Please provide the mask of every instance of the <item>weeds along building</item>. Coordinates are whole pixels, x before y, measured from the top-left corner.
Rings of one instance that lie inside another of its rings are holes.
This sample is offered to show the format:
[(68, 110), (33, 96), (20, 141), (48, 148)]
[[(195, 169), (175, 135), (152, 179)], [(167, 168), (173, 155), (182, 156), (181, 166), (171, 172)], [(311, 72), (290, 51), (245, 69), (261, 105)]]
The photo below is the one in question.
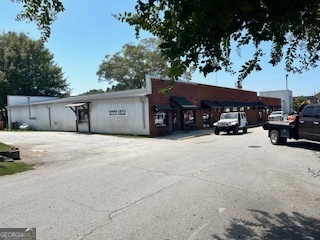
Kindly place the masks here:
[(177, 81), (166, 95), (160, 91), (168, 86), (170, 81), (151, 76), (146, 76), (146, 88), (89, 95), (82, 95), (64, 98), (37, 97), (29, 96), (8, 96), (7, 114), (10, 125), (17, 125), (26, 124), (36, 130), (59, 131), (74, 131), (86, 133), (123, 134), (154, 136), (171, 134), (177, 131), (193, 130), (212, 127), (213, 123), (218, 120), (221, 112), (242, 111), (246, 112), (249, 124), (255, 124), (261, 121), (265, 121), (269, 112), (281, 108), (281, 98), (259, 97), (256, 92), (220, 87), (188, 82)]

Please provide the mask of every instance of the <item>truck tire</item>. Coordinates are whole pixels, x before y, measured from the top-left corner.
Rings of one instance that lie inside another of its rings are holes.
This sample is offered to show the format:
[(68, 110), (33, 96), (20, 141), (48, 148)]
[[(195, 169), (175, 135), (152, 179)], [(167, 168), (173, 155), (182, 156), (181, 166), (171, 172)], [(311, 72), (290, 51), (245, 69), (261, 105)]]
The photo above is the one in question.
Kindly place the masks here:
[(287, 138), (281, 137), (280, 138), (280, 134), (278, 130), (272, 130), (270, 133), (270, 140), (273, 145), (285, 144), (287, 142)]
[(273, 145), (278, 145), (280, 140), (278, 139), (280, 139), (280, 135), (279, 131), (275, 130), (272, 130), (270, 133), (270, 140)]
[(233, 134), (237, 134), (239, 129), (238, 125), (235, 125), (234, 129), (233, 130)]
[(219, 135), (220, 132), (218, 128), (215, 128), (214, 131), (215, 135)]
[(243, 131), (244, 134), (247, 133), (247, 127), (245, 127), (244, 126)]

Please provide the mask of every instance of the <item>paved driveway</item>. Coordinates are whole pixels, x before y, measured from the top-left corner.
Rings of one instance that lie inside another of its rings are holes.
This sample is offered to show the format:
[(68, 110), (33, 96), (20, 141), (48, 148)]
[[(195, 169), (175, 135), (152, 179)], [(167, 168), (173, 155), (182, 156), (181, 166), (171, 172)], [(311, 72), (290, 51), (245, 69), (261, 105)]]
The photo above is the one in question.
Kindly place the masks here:
[[(265, 131), (260, 127), (249, 129), (248, 134), (216, 136), (212, 134), (195, 137), (185, 138), (188, 134), (176, 135), (166, 138), (139, 138), (54, 132), (0, 132), (0, 141), (20, 147), (22, 160), (38, 164), (35, 170), (0, 178), (0, 227), (36, 227), (38, 239), (210, 239), (320, 239), (320, 178), (314, 178), (307, 168), (319, 169), (320, 157), (319, 145), (310, 142), (298, 141), (289, 141), (287, 146), (272, 146)], [(200, 131), (196, 133), (212, 133)]]

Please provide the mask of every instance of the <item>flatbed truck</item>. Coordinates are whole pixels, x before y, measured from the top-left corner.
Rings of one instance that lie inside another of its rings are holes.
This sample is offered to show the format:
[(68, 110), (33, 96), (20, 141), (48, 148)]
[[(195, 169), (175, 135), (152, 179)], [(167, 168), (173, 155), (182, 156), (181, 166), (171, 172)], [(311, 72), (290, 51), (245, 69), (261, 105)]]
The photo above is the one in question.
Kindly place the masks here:
[(301, 139), (305, 139), (315, 141), (320, 141), (320, 103), (315, 104), (308, 104), (301, 107), (302, 110), (298, 112), (298, 113), (294, 120), (272, 121), (266, 122), (268, 123), (263, 124), (263, 129), (268, 131), (268, 136), (270, 139), (271, 143), (275, 145), (284, 144), (287, 142), (287, 139), (294, 139), (296, 140)]

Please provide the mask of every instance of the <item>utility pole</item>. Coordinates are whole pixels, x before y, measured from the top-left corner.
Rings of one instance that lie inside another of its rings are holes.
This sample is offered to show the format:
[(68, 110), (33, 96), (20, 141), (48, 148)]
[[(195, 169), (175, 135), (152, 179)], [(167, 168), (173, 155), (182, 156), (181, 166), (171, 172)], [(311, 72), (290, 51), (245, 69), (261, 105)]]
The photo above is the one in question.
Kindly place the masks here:
[(286, 90), (288, 90), (288, 74), (286, 74)]

